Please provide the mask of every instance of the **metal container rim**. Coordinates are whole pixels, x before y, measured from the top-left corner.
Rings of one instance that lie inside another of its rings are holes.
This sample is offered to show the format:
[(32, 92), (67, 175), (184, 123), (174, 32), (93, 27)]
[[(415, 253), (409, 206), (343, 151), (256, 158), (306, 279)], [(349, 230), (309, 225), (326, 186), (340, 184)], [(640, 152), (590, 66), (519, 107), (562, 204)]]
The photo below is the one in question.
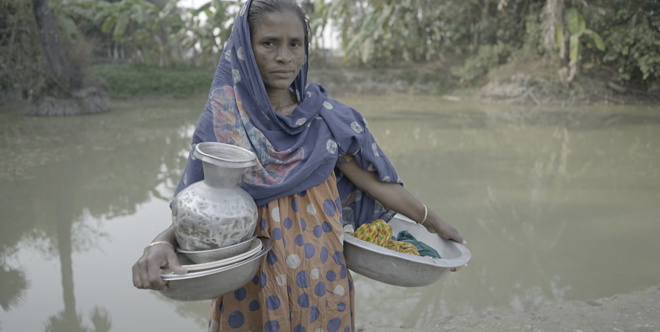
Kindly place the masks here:
[(256, 154), (250, 150), (234, 145), (217, 142), (202, 142), (195, 145), (193, 156), (198, 159), (216, 165), (233, 168), (241, 168), (254, 166), (256, 163)]

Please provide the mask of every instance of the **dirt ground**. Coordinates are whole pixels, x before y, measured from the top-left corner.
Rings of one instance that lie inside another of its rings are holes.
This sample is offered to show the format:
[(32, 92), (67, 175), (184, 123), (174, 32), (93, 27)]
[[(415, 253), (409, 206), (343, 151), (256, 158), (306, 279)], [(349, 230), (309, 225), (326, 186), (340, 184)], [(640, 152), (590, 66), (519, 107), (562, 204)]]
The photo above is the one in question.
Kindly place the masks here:
[(358, 331), (367, 332), (425, 332), (429, 331), (446, 332), (459, 332), (463, 331), (476, 332), (507, 332), (511, 331), (548, 332), (562, 331), (575, 332), (599, 332), (603, 331), (626, 332), (660, 332), (660, 285), (643, 291), (627, 294), (622, 294), (587, 303), (578, 301), (569, 301), (543, 307), (533, 311), (520, 312), (505, 308), (489, 311), (485, 313), (446, 317), (443, 321), (439, 321), (422, 328), (399, 328), (380, 326), (376, 323), (358, 324)]

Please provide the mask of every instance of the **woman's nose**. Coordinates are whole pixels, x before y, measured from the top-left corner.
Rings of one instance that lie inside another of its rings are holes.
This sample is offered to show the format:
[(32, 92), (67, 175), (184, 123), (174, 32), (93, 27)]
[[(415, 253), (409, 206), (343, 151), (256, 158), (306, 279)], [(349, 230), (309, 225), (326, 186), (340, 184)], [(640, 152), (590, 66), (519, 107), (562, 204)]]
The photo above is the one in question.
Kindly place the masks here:
[(280, 62), (287, 63), (292, 61), (293, 55), (291, 51), (286, 47), (279, 47), (277, 51), (276, 57), (276, 61)]

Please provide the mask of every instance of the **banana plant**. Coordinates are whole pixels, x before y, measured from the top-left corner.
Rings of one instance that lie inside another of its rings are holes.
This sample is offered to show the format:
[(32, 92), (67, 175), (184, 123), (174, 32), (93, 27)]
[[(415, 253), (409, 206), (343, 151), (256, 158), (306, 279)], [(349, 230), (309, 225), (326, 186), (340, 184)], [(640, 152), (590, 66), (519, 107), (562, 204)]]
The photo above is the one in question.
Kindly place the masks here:
[(183, 30), (187, 32), (182, 36), (181, 46), (193, 51), (193, 60), (198, 64), (209, 63), (213, 63), (218, 60), (214, 55), (222, 51), (222, 48), (229, 38), (233, 24), (234, 15), (240, 8), (241, 3), (219, 0), (211, 0), (196, 8), (192, 8), (186, 9), (183, 20)]
[(570, 37), (569, 36), (570, 61), (575, 62), (579, 60), (581, 55), (580, 46), (580, 39), (583, 35), (589, 37), (588, 41), (600, 51), (605, 51), (605, 43), (600, 35), (592, 30), (586, 28), (586, 24), (584, 19), (580, 13), (574, 8), (570, 8), (566, 15), (566, 23)]
[[(578, 64), (582, 55), (582, 50), (581, 39), (583, 36), (588, 37), (587, 42), (590, 45), (601, 51), (605, 51), (605, 44), (601, 36), (592, 30), (586, 28), (586, 23), (583, 17), (576, 8), (571, 8), (567, 10), (565, 17), (565, 23), (568, 34), (569, 56), (569, 61), (567, 69), (568, 73), (563, 75), (562, 79), (567, 83), (571, 82), (574, 78), (578, 71)], [(565, 42), (563, 30), (560, 26), (557, 32), (558, 44), (562, 45)]]
[(383, 61), (414, 61), (428, 54), (434, 54), (431, 48), (435, 47), (433, 41), (440, 32), (433, 22), (437, 21), (438, 9), (442, 6), (428, 1), (412, 0), (376, 0), (366, 1), (332, 0), (324, 9), (324, 17), (333, 19), (341, 31), (342, 49), (345, 54), (345, 59), (358, 59), (362, 63), (376, 64)]
[(128, 47), (135, 52), (137, 61), (152, 64), (158, 62), (159, 66), (168, 62), (171, 37), (180, 31), (181, 21), (175, 1), (170, 1), (162, 10), (146, 0), (124, 0), (113, 3), (102, 1), (97, 2), (98, 10), (94, 19), (101, 27), (102, 32), (111, 35), (114, 40)]

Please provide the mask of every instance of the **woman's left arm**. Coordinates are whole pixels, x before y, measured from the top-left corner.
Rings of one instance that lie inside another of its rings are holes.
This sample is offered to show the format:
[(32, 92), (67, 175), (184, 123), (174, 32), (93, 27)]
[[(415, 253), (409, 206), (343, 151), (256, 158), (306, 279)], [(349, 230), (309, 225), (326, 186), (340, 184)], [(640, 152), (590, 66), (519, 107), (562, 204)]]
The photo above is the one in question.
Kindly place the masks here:
[[(443, 220), (434, 212), (427, 208), (401, 185), (396, 183), (391, 183), (380, 181), (375, 172), (370, 172), (363, 169), (351, 158), (347, 158), (348, 162), (336, 165), (340, 171), (354, 184), (360, 189), (378, 201), (386, 207), (406, 216), (411, 219), (419, 223), (423, 223), (430, 231), (434, 231), (444, 238), (453, 240), (459, 243), (465, 244), (465, 241), (455, 228)], [(424, 219), (426, 213), (426, 221)]]

